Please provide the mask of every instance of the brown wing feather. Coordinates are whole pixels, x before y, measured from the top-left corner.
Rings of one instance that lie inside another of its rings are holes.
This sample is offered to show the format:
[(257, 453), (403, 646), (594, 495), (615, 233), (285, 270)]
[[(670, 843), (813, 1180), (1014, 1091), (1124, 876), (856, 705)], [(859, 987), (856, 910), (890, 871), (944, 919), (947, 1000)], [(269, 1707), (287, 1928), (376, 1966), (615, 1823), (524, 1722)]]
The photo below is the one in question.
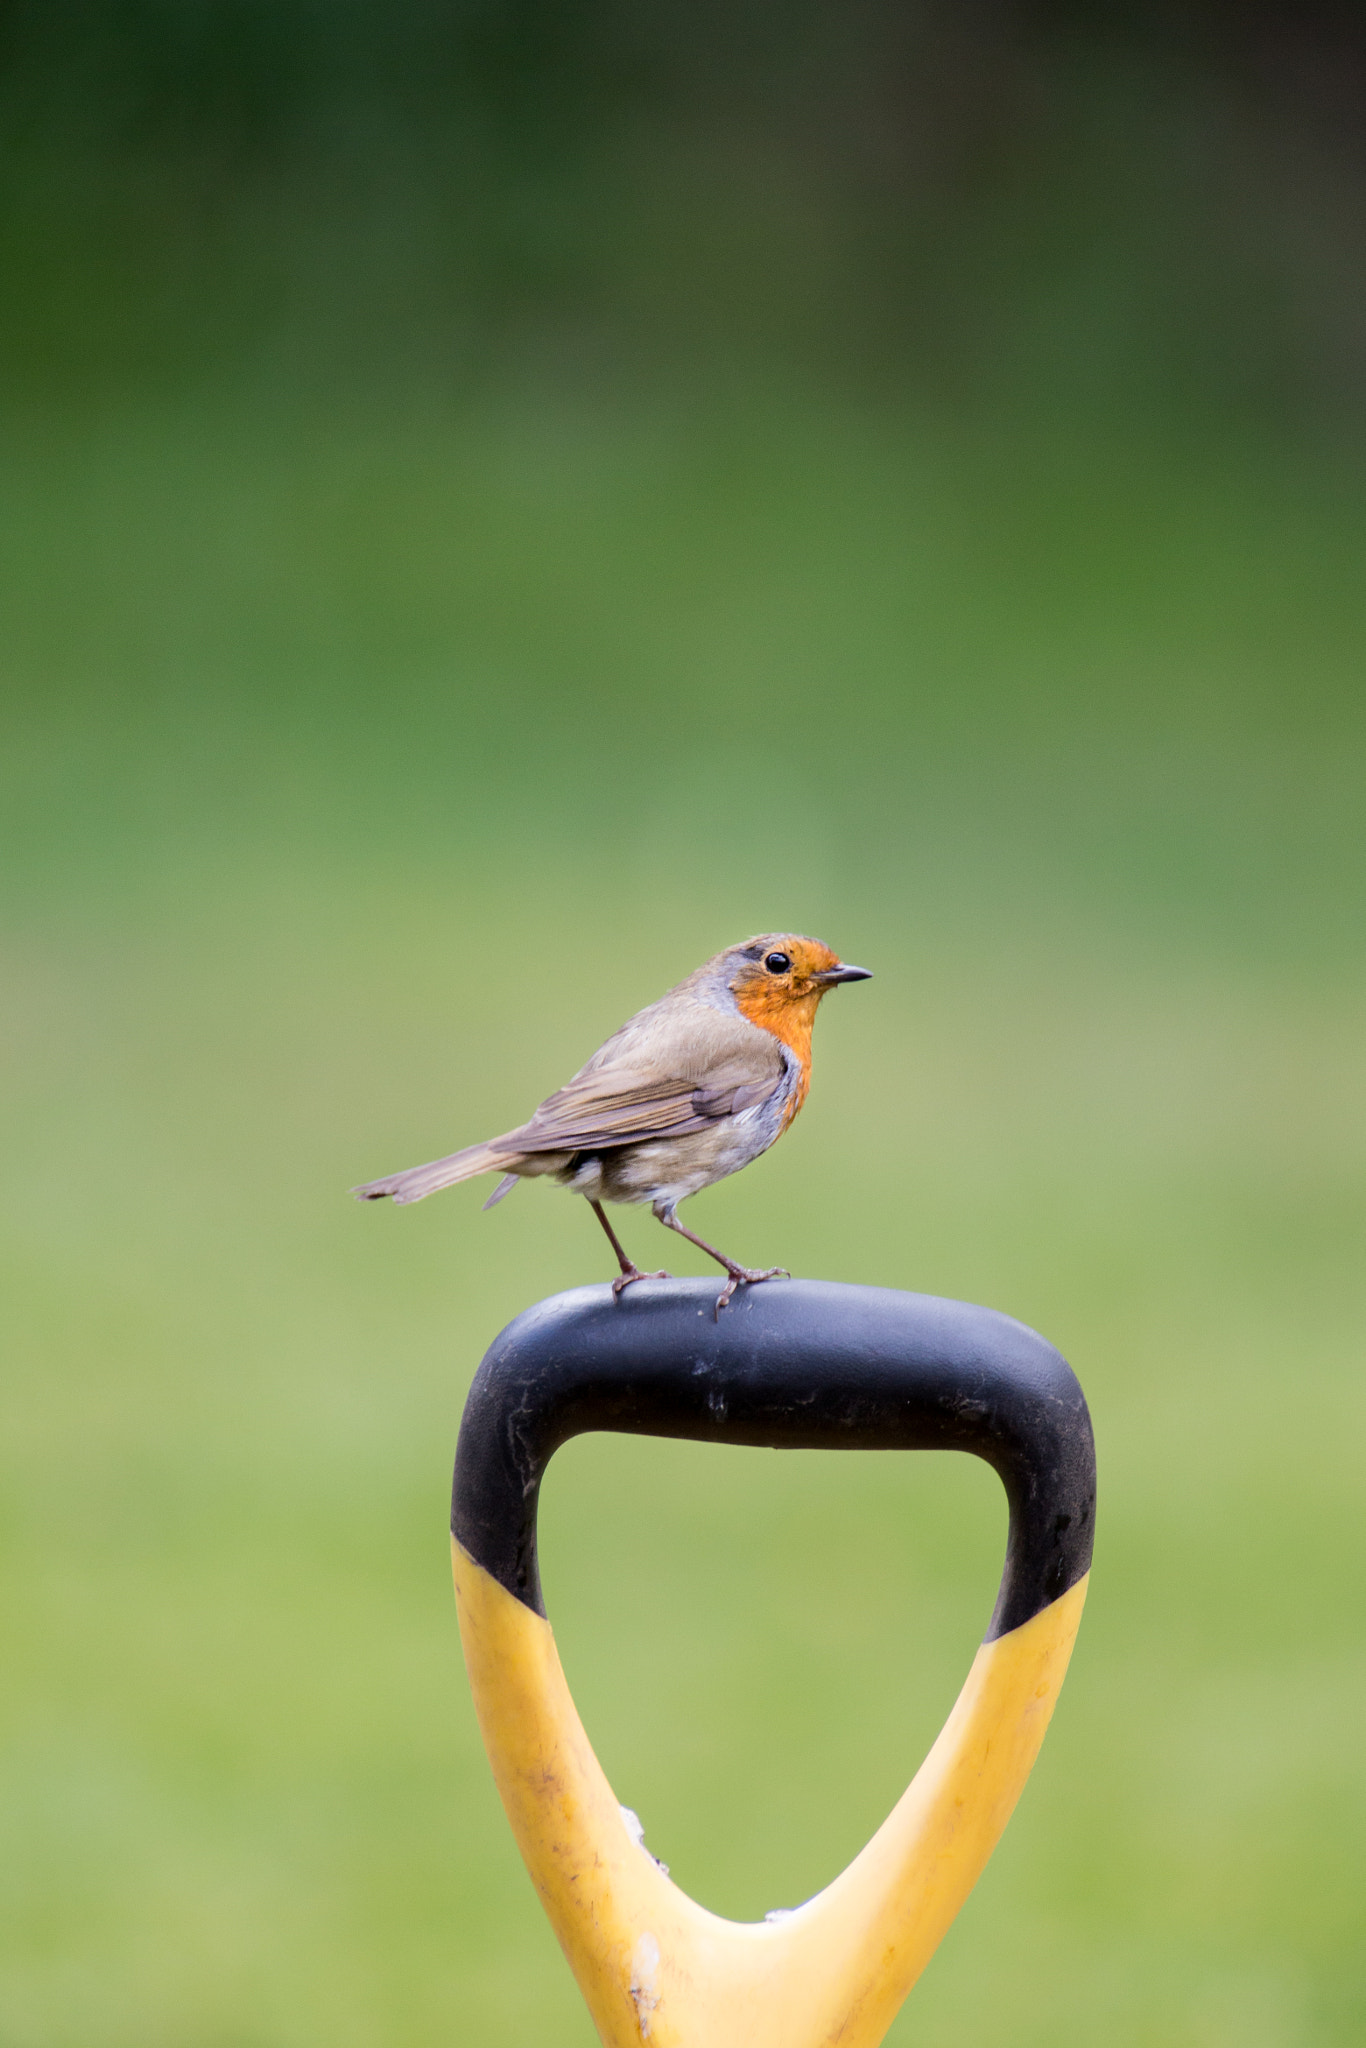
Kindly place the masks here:
[(590, 1150), (622, 1145), (662, 1136), (681, 1136), (705, 1129), (719, 1118), (765, 1099), (778, 1084), (778, 1077), (761, 1084), (746, 1081), (698, 1086), (690, 1082), (634, 1075), (619, 1071), (578, 1076), (539, 1107), (530, 1122), (501, 1142), (525, 1152)]

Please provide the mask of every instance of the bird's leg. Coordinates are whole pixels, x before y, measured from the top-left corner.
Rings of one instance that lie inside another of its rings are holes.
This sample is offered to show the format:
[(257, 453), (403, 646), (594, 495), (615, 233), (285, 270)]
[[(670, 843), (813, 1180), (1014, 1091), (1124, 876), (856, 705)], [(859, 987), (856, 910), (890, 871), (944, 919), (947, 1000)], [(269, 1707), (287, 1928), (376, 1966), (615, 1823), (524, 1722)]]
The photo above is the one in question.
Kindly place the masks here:
[(776, 1267), (768, 1269), (749, 1269), (739, 1264), (682, 1225), (673, 1209), (656, 1206), (653, 1212), (659, 1221), (688, 1240), (715, 1260), (728, 1272), (729, 1279), (718, 1298), (715, 1312), (718, 1320), (720, 1308), (729, 1304), (740, 1284), (755, 1284), (774, 1277), (791, 1277), (788, 1269)]
[(614, 1299), (619, 1299), (623, 1289), (634, 1281), (650, 1277), (661, 1278), (672, 1278), (667, 1272), (645, 1273), (630, 1260), (619, 1240), (600, 1202), (590, 1199), (590, 1204), (609, 1240), (617, 1257), (621, 1270), (620, 1275), (612, 1284)]

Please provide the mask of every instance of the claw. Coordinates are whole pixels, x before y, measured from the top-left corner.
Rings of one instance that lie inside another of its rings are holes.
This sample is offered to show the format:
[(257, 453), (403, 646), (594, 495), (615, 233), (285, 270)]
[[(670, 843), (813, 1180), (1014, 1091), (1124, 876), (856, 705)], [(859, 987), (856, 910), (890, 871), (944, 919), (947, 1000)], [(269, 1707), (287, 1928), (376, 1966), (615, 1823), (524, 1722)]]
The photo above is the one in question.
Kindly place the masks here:
[(775, 1277), (791, 1277), (790, 1270), (778, 1267), (766, 1269), (750, 1269), (732, 1266), (728, 1268), (730, 1278), (718, 1297), (714, 1312), (714, 1320), (719, 1321), (719, 1311), (730, 1303), (740, 1284), (757, 1284)]
[(623, 1272), (611, 1283), (614, 1300), (619, 1300), (622, 1291), (633, 1282), (651, 1278), (673, 1278), (667, 1271), (646, 1272), (633, 1266), (628, 1270)]

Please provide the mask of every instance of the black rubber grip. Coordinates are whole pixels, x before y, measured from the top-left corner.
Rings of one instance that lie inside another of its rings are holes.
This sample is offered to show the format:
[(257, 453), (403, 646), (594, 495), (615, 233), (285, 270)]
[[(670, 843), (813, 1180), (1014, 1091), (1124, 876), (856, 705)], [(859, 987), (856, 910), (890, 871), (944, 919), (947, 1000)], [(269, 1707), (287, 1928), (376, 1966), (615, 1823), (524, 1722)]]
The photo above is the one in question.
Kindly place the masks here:
[(547, 1300), (521, 1314), (493, 1343), (476, 1374), (465, 1408), (456, 1457), (452, 1531), (470, 1555), (518, 1600), (544, 1615), (535, 1541), (540, 1480), (555, 1449), (577, 1434), (600, 1430), (774, 1448), (961, 1450), (985, 1459), (1002, 1478), (1009, 1505), (1008, 1554), (987, 1641), (1024, 1623), (1068, 1590), (1089, 1568), (1094, 1523), (1095, 1463), (1091, 1421), (1081, 1389), (1063, 1358), (1035, 1332), (999, 1312), (950, 1300), (884, 1289), (814, 1281), (771, 1281), (745, 1289), (716, 1317), (716, 1280), (638, 1282), (614, 1302), (609, 1286), (586, 1287)]

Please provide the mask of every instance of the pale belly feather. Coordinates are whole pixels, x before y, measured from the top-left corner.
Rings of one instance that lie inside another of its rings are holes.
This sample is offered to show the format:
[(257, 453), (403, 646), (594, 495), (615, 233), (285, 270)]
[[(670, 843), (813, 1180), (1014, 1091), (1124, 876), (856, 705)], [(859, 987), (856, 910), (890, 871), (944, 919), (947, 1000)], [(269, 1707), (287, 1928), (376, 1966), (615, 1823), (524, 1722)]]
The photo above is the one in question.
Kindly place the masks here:
[(782, 1101), (766, 1103), (718, 1121), (714, 1128), (675, 1138), (644, 1142), (598, 1154), (582, 1155), (572, 1171), (563, 1173), (563, 1183), (590, 1198), (624, 1204), (658, 1204), (669, 1207), (751, 1163), (771, 1145), (782, 1129)]

